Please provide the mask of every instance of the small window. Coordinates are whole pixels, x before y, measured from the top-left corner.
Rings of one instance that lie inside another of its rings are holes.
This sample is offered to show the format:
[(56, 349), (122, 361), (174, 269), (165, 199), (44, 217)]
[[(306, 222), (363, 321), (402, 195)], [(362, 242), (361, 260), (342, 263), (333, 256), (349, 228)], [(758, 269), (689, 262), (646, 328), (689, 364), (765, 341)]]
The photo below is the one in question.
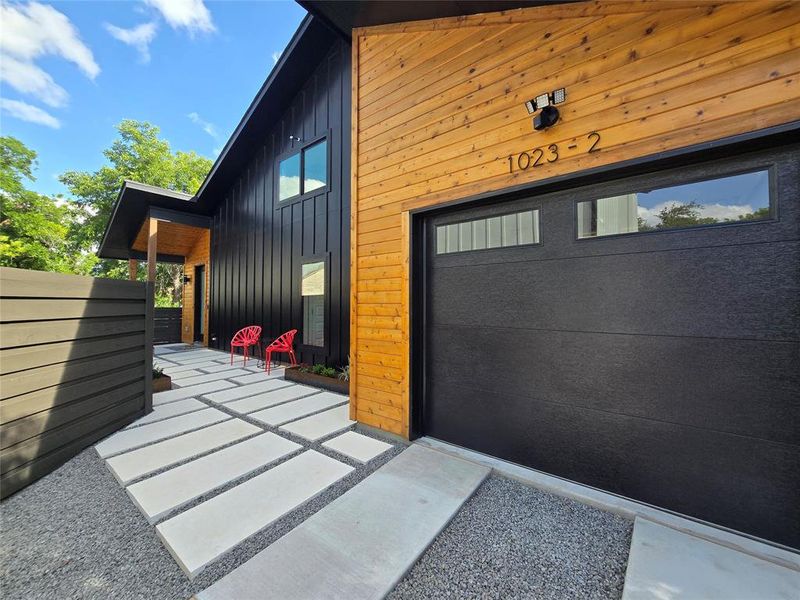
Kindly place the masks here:
[(323, 188), (327, 186), (327, 141), (323, 139), (280, 161), (279, 168), (279, 186), (278, 193), (279, 201), (287, 200)]
[(302, 264), (301, 290), (303, 317), (303, 344), (311, 346), (324, 347), (324, 319), (325, 289), (325, 261)]
[(300, 177), (301, 161), (299, 153), (285, 159), (280, 162), (279, 173), (279, 200), (282, 201), (300, 195)]
[(707, 225), (754, 221), (771, 218), (768, 170), (744, 174), (581, 202), (577, 203), (577, 221), (578, 239), (623, 234), (695, 227)]
[(493, 248), (509, 247), (539, 243), (539, 210), (528, 210), (522, 212), (452, 224), (437, 226), (436, 230), (437, 246), (437, 254), (441, 254)]

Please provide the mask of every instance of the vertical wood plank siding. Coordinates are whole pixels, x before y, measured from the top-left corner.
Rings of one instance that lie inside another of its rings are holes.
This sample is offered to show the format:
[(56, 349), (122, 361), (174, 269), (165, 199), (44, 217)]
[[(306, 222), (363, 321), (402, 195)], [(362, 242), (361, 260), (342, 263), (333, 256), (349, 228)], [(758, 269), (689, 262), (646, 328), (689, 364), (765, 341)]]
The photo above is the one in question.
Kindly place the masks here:
[(205, 322), (203, 344), (207, 346), (209, 342), (209, 307), (211, 295), (210, 286), (210, 230), (203, 230), (191, 250), (186, 256), (184, 262), (184, 275), (190, 276), (190, 282), (183, 285), (182, 298), (182, 342), (189, 344), (194, 343), (195, 331), (195, 283), (194, 275), (196, 266), (205, 265), (204, 277), (206, 282), (204, 286), (206, 307), (204, 314)]
[[(637, 158), (786, 123), (800, 119), (800, 2), (718, 2), (650, 1), (588, 2), (360, 29), (353, 32), (354, 175), (352, 268), (351, 279), (354, 360), (351, 409), (360, 421), (407, 436), (409, 423), (409, 263), (409, 211)], [(563, 87), (568, 91), (557, 127), (535, 133), (523, 103), (539, 94)], [(509, 170), (509, 156), (550, 146), (557, 143), (560, 158), (536, 168)], [(599, 151), (589, 153), (589, 132), (600, 132)]]
[[(299, 347), (298, 359), (304, 362), (325, 362), (336, 367), (346, 363), (349, 349), (349, 292), (350, 154), (349, 146), (350, 106), (350, 47), (343, 42), (337, 41), (271, 131), (264, 132), (264, 142), (221, 202), (213, 220), (211, 236), (211, 346), (226, 349), (233, 334), (242, 327), (252, 324), (262, 325), (264, 338), (273, 338), (292, 328), (302, 329), (300, 289), (300, 262), (306, 257), (329, 254), (327, 277), (329, 288), (325, 309), (325, 330), (326, 348), (317, 350)], [(327, 134), (330, 158), (327, 188), (302, 200), (279, 203), (275, 195), (278, 157), (293, 149), (289, 135), (297, 136), (306, 141)]]
[(147, 382), (151, 380), (152, 361), (146, 341), (152, 338), (152, 324), (147, 321), (146, 283), (101, 279), (6, 268), (0, 268), (0, 473), (0, 486), (4, 498), (48, 473), (91, 444), (143, 415), (150, 405)]

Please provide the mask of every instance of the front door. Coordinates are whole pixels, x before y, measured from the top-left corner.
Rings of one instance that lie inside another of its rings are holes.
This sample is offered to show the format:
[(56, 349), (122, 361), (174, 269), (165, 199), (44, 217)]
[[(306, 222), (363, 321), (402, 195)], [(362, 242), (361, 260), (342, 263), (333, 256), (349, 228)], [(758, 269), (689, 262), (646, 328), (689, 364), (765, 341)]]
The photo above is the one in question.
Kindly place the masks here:
[(196, 265), (194, 269), (194, 341), (202, 342), (204, 340), (205, 328), (205, 265)]

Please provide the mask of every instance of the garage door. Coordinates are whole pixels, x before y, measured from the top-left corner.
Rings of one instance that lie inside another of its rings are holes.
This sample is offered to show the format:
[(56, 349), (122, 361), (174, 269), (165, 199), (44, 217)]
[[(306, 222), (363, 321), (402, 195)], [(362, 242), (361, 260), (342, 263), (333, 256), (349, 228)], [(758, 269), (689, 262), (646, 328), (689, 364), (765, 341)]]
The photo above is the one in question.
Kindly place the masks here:
[(420, 405), (423, 433), (556, 475), (800, 548), (800, 262), (797, 146), (716, 163), (439, 215), (425, 222), (423, 398)]

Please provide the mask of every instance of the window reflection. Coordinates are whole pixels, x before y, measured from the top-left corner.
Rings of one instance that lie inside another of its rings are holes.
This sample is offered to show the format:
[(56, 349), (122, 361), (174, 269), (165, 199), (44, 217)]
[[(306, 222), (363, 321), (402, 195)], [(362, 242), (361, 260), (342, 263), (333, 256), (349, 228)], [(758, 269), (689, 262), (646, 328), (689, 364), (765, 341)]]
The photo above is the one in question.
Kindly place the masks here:
[(323, 347), (324, 345), (325, 263), (321, 262), (302, 264), (301, 283), (301, 291), (303, 314), (303, 343), (307, 345)]
[(285, 159), (280, 162), (279, 173), (279, 200), (284, 200), (296, 196), (300, 194), (300, 154), (298, 153)]
[(721, 178), (581, 202), (577, 204), (578, 237), (583, 238), (691, 227), (713, 224), (761, 220), (770, 218), (769, 183), (768, 170)]
[(327, 142), (324, 140), (308, 148), (304, 152), (304, 176), (303, 193), (327, 186)]

